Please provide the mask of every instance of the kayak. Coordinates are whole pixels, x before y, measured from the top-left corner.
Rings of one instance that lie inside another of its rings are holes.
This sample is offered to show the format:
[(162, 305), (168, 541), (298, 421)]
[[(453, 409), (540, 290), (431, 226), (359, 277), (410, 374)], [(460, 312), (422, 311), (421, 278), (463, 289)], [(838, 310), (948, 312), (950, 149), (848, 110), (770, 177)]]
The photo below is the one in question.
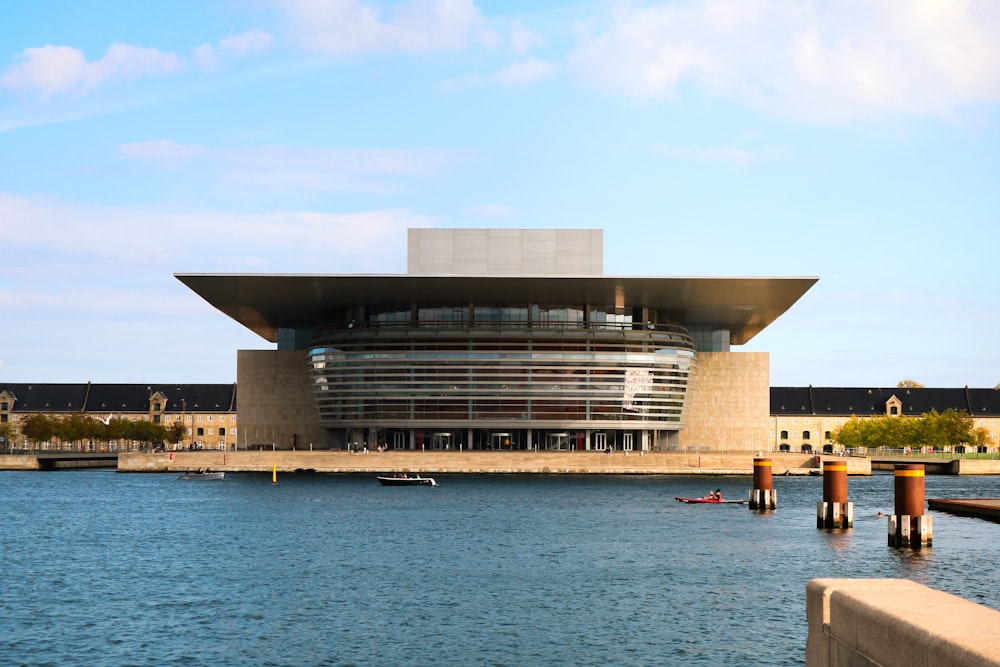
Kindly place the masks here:
[(717, 504), (747, 504), (749, 501), (739, 500), (727, 500), (708, 498), (697, 498), (675, 497), (676, 500), (681, 502), (688, 503)]

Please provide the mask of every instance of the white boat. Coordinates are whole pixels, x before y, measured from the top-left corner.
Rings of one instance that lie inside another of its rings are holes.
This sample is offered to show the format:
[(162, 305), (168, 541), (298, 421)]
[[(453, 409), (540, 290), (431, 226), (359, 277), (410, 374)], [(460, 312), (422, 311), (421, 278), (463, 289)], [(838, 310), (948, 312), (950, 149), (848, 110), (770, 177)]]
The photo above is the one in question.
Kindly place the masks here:
[(430, 477), (410, 476), (404, 473), (396, 476), (378, 476), (377, 478), (380, 483), (385, 486), (437, 486), (435, 479)]
[(220, 481), (224, 480), (225, 472), (215, 472), (205, 470), (207, 471), (187, 471), (179, 475), (178, 479), (188, 481)]

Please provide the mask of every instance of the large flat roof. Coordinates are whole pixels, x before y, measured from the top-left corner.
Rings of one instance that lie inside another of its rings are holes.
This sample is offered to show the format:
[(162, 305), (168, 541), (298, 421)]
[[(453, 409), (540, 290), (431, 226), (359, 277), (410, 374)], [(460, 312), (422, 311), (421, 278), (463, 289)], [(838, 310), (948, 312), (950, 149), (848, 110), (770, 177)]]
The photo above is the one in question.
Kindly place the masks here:
[(213, 306), (270, 342), (276, 342), (278, 328), (311, 328), (329, 320), (330, 311), (351, 306), (395, 306), (418, 303), (430, 306), (528, 304), (605, 306), (623, 302), (628, 308), (645, 307), (668, 312), (681, 324), (718, 326), (730, 330), (731, 345), (743, 345), (773, 322), (818, 281), (818, 277), (686, 277), (550, 276), (415, 275), (405, 274), (374, 275), (182, 274), (174, 276)]

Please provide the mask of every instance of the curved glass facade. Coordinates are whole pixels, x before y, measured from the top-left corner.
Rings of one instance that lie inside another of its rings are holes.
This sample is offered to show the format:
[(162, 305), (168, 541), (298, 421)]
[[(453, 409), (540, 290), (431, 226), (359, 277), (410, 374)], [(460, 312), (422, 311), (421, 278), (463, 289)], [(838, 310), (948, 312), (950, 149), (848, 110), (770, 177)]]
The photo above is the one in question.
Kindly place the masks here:
[[(493, 434), (516, 433), (529, 444), (580, 441), (580, 432), (600, 431), (606, 433), (618, 431), (679, 431), (689, 376), (695, 365), (695, 345), (685, 328), (674, 325), (639, 325), (615, 320), (584, 321), (582, 309), (532, 307), (532, 322), (523, 321), (527, 308), (420, 308), (418, 319), (405, 321), (403, 308), (370, 314), (365, 324), (317, 329), (308, 354), (310, 378), (321, 423), (327, 428), (380, 433), (379, 440), (388, 439), (389, 432), (404, 431), (420, 439), (483, 428)], [(510, 444), (510, 437), (492, 440), (498, 445)], [(467, 446), (485, 446), (486, 436)]]

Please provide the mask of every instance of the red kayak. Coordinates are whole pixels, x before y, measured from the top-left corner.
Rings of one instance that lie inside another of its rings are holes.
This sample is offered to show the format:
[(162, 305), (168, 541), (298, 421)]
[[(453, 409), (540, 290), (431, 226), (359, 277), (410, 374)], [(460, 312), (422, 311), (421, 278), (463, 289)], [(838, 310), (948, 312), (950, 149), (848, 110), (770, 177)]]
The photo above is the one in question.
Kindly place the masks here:
[(720, 504), (745, 504), (749, 501), (733, 500), (726, 500), (714, 498), (697, 498), (675, 497), (675, 500), (686, 503), (697, 503)]

